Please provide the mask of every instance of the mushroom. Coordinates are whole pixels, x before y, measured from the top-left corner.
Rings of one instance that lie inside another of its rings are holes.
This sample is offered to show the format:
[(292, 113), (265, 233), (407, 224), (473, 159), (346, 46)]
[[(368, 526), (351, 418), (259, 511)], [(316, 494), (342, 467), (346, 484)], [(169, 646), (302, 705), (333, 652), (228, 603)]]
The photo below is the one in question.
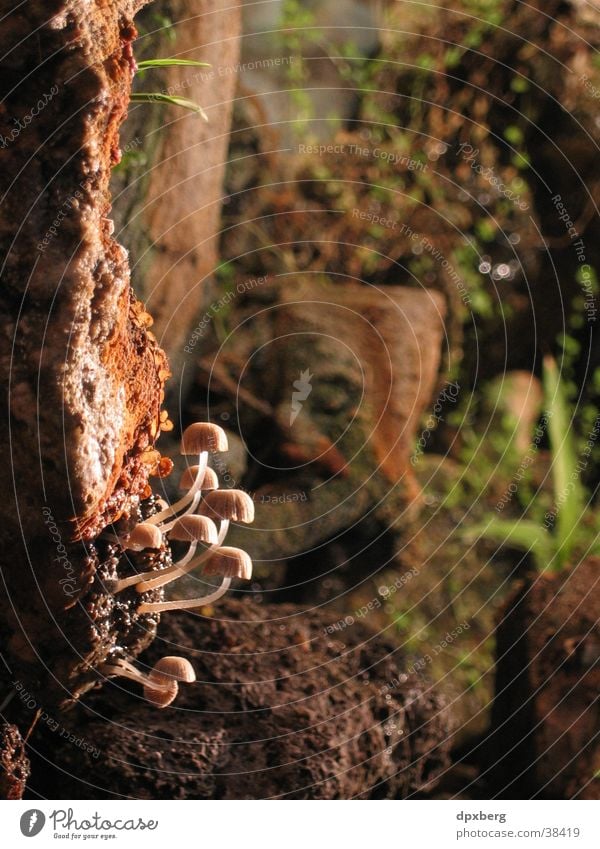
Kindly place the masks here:
[(103, 675), (124, 677), (137, 682), (143, 686), (144, 697), (151, 703), (160, 708), (168, 706), (175, 698), (178, 692), (178, 682), (190, 683), (196, 680), (192, 665), (184, 658), (172, 656), (167, 656), (158, 661), (148, 674), (143, 673), (138, 670), (129, 662), (123, 659), (119, 659), (112, 663), (104, 664), (99, 670)]
[(167, 611), (193, 609), (212, 603), (222, 596), (228, 589), (233, 577), (249, 580), (252, 573), (252, 563), (248, 554), (243, 550), (231, 547), (222, 547), (215, 552), (204, 570), (205, 575), (220, 575), (224, 577), (220, 586), (212, 594), (195, 598), (169, 601), (142, 603), (138, 608), (138, 613), (159, 613)]
[(196, 681), (196, 676), (192, 665), (187, 659), (176, 656), (165, 656), (157, 661), (153, 668), (153, 672), (160, 673), (168, 678), (174, 678), (177, 682), (192, 683)]
[(214, 520), (218, 519), (222, 522), (237, 521), (245, 523), (252, 523), (254, 519), (254, 504), (251, 497), (241, 490), (229, 489), (231, 490), (214, 490), (207, 493), (199, 509), (200, 514), (208, 517)]
[(217, 424), (197, 422), (189, 426), (183, 433), (181, 443), (181, 455), (198, 455), (198, 463), (196, 467), (196, 476), (188, 492), (180, 499), (168, 508), (152, 516), (148, 521), (153, 524), (160, 525), (164, 532), (168, 531), (176, 520), (180, 512), (193, 513), (201, 496), (201, 490), (206, 471), (209, 452), (226, 451), (228, 446), (226, 434)]
[(123, 540), (120, 539), (123, 548), (138, 552), (147, 548), (154, 549), (161, 549), (163, 542), (163, 536), (160, 529), (155, 525), (145, 522), (138, 523), (128, 536)]
[[(109, 587), (115, 593), (134, 585), (139, 593), (145, 592), (165, 585), (198, 567), (221, 546), (224, 541), (231, 520), (251, 523), (254, 518), (254, 503), (248, 494), (240, 490), (212, 490), (206, 495), (199, 508), (200, 515), (185, 514), (175, 521), (169, 535), (171, 539), (188, 541), (192, 540), (187, 554), (180, 560), (165, 569), (151, 571), (133, 575), (115, 582)], [(214, 536), (202, 537), (203, 520), (208, 519), (215, 532)], [(212, 546), (193, 559), (198, 541), (209, 542)], [(218, 537), (212, 518), (221, 519)]]
[(188, 426), (183, 433), (181, 441), (181, 454), (186, 455), (201, 454), (205, 452), (218, 453), (228, 451), (228, 444), (227, 437), (224, 430), (219, 426), (212, 423), (204, 422), (197, 422)]
[(178, 691), (178, 682), (192, 683), (196, 680), (195, 673), (191, 664), (184, 658), (173, 656), (166, 656), (159, 660), (149, 673), (148, 682), (144, 686), (144, 695), (147, 700), (159, 707), (166, 707), (174, 700)]
[[(181, 476), (178, 489), (186, 491), (191, 489), (195, 482), (198, 475), (199, 466), (195, 465), (187, 468)], [(213, 468), (207, 467), (204, 472), (204, 476), (200, 485), (202, 491), (214, 490), (218, 489), (218, 478)]]
[(117, 534), (116, 531), (106, 531), (101, 534), (101, 538), (111, 542), (116, 542), (125, 550), (131, 550), (137, 552), (143, 551), (145, 549), (160, 549), (163, 544), (163, 536), (160, 528), (146, 521), (137, 524), (130, 533)]
[(185, 574), (184, 568), (195, 554), (199, 541), (214, 547), (218, 544), (218, 536), (217, 529), (213, 521), (205, 516), (185, 514), (175, 521), (168, 538), (191, 543), (187, 552), (181, 559), (165, 569), (142, 572), (110, 583), (110, 589), (114, 594), (135, 585), (139, 593), (159, 587)]
[(230, 521), (238, 521), (244, 523), (252, 523), (254, 519), (254, 504), (250, 496), (241, 490), (219, 490), (209, 491), (199, 506), (199, 513), (214, 520), (220, 520), (218, 540), (219, 544), (223, 543), (229, 527)]
[(202, 542), (213, 545), (218, 543), (218, 534), (216, 526), (212, 519), (204, 515), (190, 515), (186, 514), (177, 520), (170, 532), (169, 539), (191, 543), (190, 549), (194, 550), (198, 542)]
[[(208, 423), (196, 423), (188, 427), (182, 436), (181, 453), (185, 455), (198, 455), (198, 464), (187, 468), (180, 479), (180, 489), (187, 489), (186, 494), (170, 507), (165, 507), (134, 529), (123, 545), (140, 550), (149, 539), (157, 547), (162, 546), (163, 534), (169, 534), (171, 540), (189, 542), (189, 549), (182, 558), (166, 568), (153, 570), (106, 582), (106, 588), (115, 593), (134, 586), (139, 594), (159, 588), (190, 572), (208, 560), (205, 575), (222, 575), (222, 584), (204, 597), (184, 600), (140, 603), (138, 613), (156, 613), (178, 609), (189, 609), (211, 603), (223, 595), (230, 586), (232, 578), (251, 579), (252, 564), (249, 556), (243, 550), (222, 546), (231, 521), (250, 523), (254, 520), (254, 505), (250, 495), (240, 490), (219, 490), (217, 474), (207, 466), (208, 451), (222, 451), (227, 449), (227, 438), (221, 427)], [(129, 663), (126, 673), (122, 671), (114, 673), (140, 676)], [(207, 547), (196, 555), (198, 543), (204, 543)], [(215, 523), (217, 519), (220, 523), (218, 533)]]
[(226, 577), (250, 580), (252, 576), (252, 562), (250, 556), (243, 550), (237, 548), (224, 546), (215, 552), (203, 570), (204, 574), (208, 576), (218, 575)]

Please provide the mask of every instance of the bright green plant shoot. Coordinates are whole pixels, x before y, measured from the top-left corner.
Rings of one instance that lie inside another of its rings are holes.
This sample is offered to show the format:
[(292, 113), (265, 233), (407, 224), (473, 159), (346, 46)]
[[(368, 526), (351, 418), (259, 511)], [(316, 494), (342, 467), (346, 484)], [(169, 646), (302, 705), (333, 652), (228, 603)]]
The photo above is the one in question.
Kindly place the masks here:
[(182, 59), (170, 58), (165, 58), (161, 59), (154, 59), (144, 60), (137, 62), (138, 73), (153, 68), (159, 68), (171, 66), (185, 66), (206, 67), (210, 67), (210, 63)]
[[(188, 99), (159, 92), (133, 92), (130, 98), (132, 102), (160, 103), (164, 103), (187, 109), (200, 115), (206, 121), (208, 121), (208, 117), (200, 105)], [(162, 68), (172, 66), (183, 66), (210, 67), (209, 63), (192, 60), (169, 58), (163, 59), (154, 59), (144, 60), (137, 63), (138, 73), (155, 68)]]
[(467, 536), (472, 540), (478, 537), (485, 537), (501, 545), (507, 545), (531, 554), (539, 571), (559, 571), (567, 565), (574, 554), (600, 554), (599, 534), (591, 510), (586, 510), (587, 494), (580, 480), (581, 465), (578, 461), (572, 427), (571, 409), (563, 387), (555, 360), (551, 357), (545, 357), (543, 365), (543, 383), (548, 422), (548, 435), (551, 452), (551, 470), (554, 507), (552, 513), (553, 523), (548, 524), (548, 515), (535, 497), (526, 512), (533, 518), (500, 519), (495, 517), (471, 529)]

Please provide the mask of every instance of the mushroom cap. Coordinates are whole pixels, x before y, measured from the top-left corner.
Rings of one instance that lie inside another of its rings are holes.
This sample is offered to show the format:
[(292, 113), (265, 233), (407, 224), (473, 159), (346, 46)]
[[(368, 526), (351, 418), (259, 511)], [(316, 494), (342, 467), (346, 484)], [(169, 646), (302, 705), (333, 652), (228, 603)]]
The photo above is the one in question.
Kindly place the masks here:
[[(147, 701), (160, 708), (165, 708), (173, 702), (178, 693), (178, 685), (176, 680), (172, 679), (169, 681), (165, 681), (155, 688), (149, 684), (145, 684), (143, 689), (144, 695)], [(152, 679), (152, 672), (150, 676)]]
[[(195, 482), (198, 470), (198, 466), (194, 465), (189, 467), (182, 473), (179, 484), (179, 489), (186, 491), (190, 489)], [(204, 474), (200, 488), (202, 490), (213, 490), (218, 489), (219, 484), (216, 472), (211, 468), (207, 467)]]
[(190, 683), (196, 681), (196, 677), (194, 669), (192, 665), (187, 659), (176, 656), (165, 656), (157, 661), (150, 673), (151, 680), (162, 680), (169, 682), (173, 680), (181, 682)]
[(197, 422), (187, 427), (183, 433), (181, 443), (181, 455), (192, 455), (207, 451), (212, 453), (226, 451), (228, 450), (228, 441), (224, 430), (219, 426), (211, 423), (201, 422)]
[(145, 522), (143, 522), (136, 525), (129, 535), (124, 544), (124, 548), (136, 551), (141, 551), (147, 548), (160, 549), (163, 543), (163, 537), (161, 531), (156, 525)]
[(201, 514), (213, 519), (238, 521), (245, 523), (250, 523), (254, 521), (254, 503), (248, 494), (240, 490), (230, 489), (232, 490), (217, 490), (208, 492), (199, 508)]
[(209, 544), (216, 544), (218, 541), (218, 532), (215, 523), (208, 516), (187, 514), (182, 516), (176, 521), (171, 530), (169, 535), (170, 539), (187, 542), (195, 542), (199, 541)]
[(250, 556), (244, 551), (240, 549), (231, 547), (223, 547), (217, 550), (203, 570), (204, 574), (208, 576), (213, 575), (250, 580), (252, 573), (252, 562)]

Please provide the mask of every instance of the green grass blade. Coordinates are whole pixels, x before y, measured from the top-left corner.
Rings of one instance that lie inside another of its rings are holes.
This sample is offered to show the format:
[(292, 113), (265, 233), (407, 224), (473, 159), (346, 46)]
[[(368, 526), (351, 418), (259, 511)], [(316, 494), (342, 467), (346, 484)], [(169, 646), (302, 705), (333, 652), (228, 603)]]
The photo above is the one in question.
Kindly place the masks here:
[(208, 117), (200, 105), (194, 102), (184, 98), (169, 95), (157, 92), (135, 92), (131, 94), (131, 101), (135, 102), (156, 103), (164, 103), (184, 108), (199, 114), (204, 120), (208, 122)]
[(576, 530), (584, 511), (585, 493), (577, 466), (577, 458), (573, 436), (570, 406), (562, 385), (557, 365), (552, 357), (546, 356), (543, 363), (543, 379), (545, 399), (549, 413), (548, 431), (551, 450), (551, 466), (556, 514), (556, 529), (559, 565), (564, 565), (570, 554), (576, 539)]
[(183, 66), (206, 67), (211, 67), (210, 63), (191, 60), (168, 58), (162, 59), (154, 59), (144, 60), (137, 62), (137, 67), (138, 71), (143, 71), (154, 68), (160, 68), (172, 66)]
[(513, 547), (525, 552), (531, 552), (536, 562), (539, 571), (545, 571), (552, 557), (551, 537), (545, 529), (536, 523), (528, 520), (520, 520), (500, 519), (493, 517), (488, 522), (477, 524), (464, 535), (470, 542), (480, 538), (486, 538), (498, 544)]
[(526, 520), (499, 519), (494, 517), (487, 522), (478, 523), (467, 532), (468, 538), (485, 537), (501, 544), (506, 543), (523, 550), (528, 550), (537, 545), (547, 532), (536, 523)]

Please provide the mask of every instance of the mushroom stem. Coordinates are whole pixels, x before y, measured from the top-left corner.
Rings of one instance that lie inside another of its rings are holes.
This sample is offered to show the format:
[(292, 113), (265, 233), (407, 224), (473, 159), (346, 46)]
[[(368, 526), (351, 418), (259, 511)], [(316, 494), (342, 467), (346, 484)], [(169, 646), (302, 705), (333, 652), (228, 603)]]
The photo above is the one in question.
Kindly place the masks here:
[(107, 677), (114, 676), (124, 677), (137, 682), (143, 685), (148, 685), (149, 677), (135, 668), (130, 662), (121, 659), (114, 664), (107, 663), (102, 665), (99, 671)]
[(130, 587), (135, 586), (145, 579), (152, 576), (161, 573), (156, 571), (151, 571), (132, 575), (126, 578), (112, 580), (108, 580), (104, 582), (105, 589), (112, 594), (116, 594)]
[(220, 525), (218, 539), (218, 545), (222, 545), (224, 541), (228, 531), (230, 523), (230, 519), (222, 519)]
[(229, 527), (229, 520), (222, 520), (220, 524), (218, 540), (193, 559), (197, 548), (198, 541), (193, 541), (187, 553), (181, 559), (165, 569), (145, 572), (122, 579), (110, 585), (109, 589), (114, 593), (118, 593), (123, 589), (133, 586), (141, 593), (161, 587), (171, 582), (195, 569), (211, 556), (223, 543)]
[(136, 587), (137, 592), (141, 593), (161, 587), (192, 571), (204, 562), (221, 546), (227, 532), (227, 528), (223, 529), (223, 524), (230, 524), (226, 519), (221, 525), (218, 542), (207, 548), (195, 558), (191, 558), (188, 553), (185, 557), (171, 566), (157, 572), (146, 573), (146, 576), (142, 575), (138, 576), (138, 581)]
[(224, 577), (220, 586), (212, 593), (203, 597), (154, 603), (141, 603), (137, 609), (139, 614), (148, 613), (161, 613), (167, 611), (193, 609), (212, 603), (224, 595), (229, 588), (231, 581), (231, 577)]
[(180, 512), (185, 508), (185, 512), (193, 512), (200, 498), (200, 489), (204, 476), (208, 460), (208, 451), (203, 451), (199, 454), (198, 469), (195, 481), (191, 488), (183, 497), (167, 508), (155, 514), (147, 520), (148, 523), (161, 526), (161, 530), (165, 532), (169, 530), (177, 519)]
[[(160, 570), (153, 570), (135, 574), (124, 578), (104, 581), (107, 591), (116, 594), (135, 585), (140, 593), (163, 586), (194, 569), (203, 562), (221, 546), (227, 534), (230, 522), (226, 519), (221, 519), (217, 541), (212, 544), (199, 555), (197, 559), (190, 563), (196, 552), (199, 540), (192, 540), (188, 550), (182, 558), (170, 566)], [(196, 496), (200, 498), (200, 492)]]

